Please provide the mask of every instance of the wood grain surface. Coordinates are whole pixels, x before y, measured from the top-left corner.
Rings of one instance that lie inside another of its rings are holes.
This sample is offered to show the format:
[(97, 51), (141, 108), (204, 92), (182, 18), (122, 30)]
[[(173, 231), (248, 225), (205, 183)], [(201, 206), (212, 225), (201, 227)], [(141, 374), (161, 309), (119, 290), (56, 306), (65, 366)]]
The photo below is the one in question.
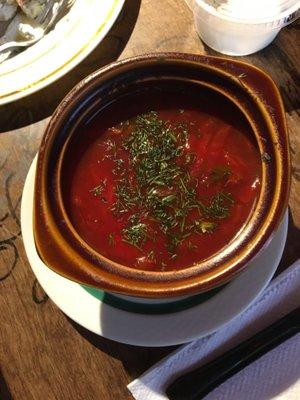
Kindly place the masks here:
[[(166, 0), (162, 1), (144, 0), (127, 0), (119, 18), (107, 36), (91, 55), (65, 77), (37, 93), (19, 101), (0, 107), (0, 316), (0, 399), (29, 400), (128, 400), (133, 399), (125, 385), (175, 348), (142, 348), (119, 344), (93, 334), (69, 320), (45, 295), (37, 283), (25, 255), (20, 229), (20, 202), (24, 181), (31, 162), (38, 149), (41, 138), (50, 115), (68, 90), (89, 73), (114, 60), (154, 51), (177, 51), (218, 55), (200, 41), (194, 29), (192, 15), (183, 0)], [(242, 59), (264, 69), (271, 75), (279, 87), (285, 104), (292, 157), (292, 186), (290, 200), (290, 223), (287, 243), (279, 269), (283, 270), (300, 256), (300, 136), (299, 71), (300, 61), (299, 32), (300, 26), (297, 22), (283, 30), (272, 44), (261, 52)]]

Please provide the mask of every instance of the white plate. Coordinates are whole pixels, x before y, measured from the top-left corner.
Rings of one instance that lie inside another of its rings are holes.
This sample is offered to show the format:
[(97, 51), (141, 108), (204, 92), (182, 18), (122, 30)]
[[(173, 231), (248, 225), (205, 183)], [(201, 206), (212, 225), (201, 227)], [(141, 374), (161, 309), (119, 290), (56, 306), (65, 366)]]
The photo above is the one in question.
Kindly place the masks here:
[(101, 41), (105, 36), (113, 24), (120, 12), (123, 6), (124, 0), (76, 0), (67, 15), (60, 20), (52, 31), (48, 33), (45, 37), (33, 46), (27, 49), (18, 55), (0, 64), (0, 105), (19, 99), (32, 93), (50, 84), (68, 72), (86, 57)]
[(266, 286), (272, 277), (280, 261), (286, 240), (288, 223), (288, 215), (286, 214), (283, 221), (270, 243), (248, 267), (244, 272), (207, 301), (186, 310), (167, 314), (148, 315), (124, 311), (106, 304), (89, 293), (80, 285), (62, 277), (46, 267), (37, 254), (34, 242), (32, 221), (33, 217), (33, 198), (36, 161), (34, 160), (27, 176), (24, 188), (21, 207), (21, 224), (24, 244), (27, 255), (33, 271), (44, 290), (59, 308), (69, 317), (90, 331), (110, 339), (128, 344), (144, 346), (163, 346), (181, 344), (206, 335), (218, 329), (247, 308)]

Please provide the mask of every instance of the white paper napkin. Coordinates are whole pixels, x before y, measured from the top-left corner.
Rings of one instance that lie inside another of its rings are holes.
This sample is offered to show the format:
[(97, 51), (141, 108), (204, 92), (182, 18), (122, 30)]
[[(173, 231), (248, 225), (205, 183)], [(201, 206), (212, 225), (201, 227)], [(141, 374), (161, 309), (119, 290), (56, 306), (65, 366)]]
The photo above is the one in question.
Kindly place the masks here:
[[(157, 364), (140, 377), (127, 386), (137, 400), (167, 400), (164, 390), (174, 379), (185, 371), (209, 362), (229, 349), (240, 343), (274, 322), (300, 305), (300, 259), (269, 284), (263, 293), (247, 310), (216, 332), (212, 334), (183, 346)], [(206, 400), (268, 400), (273, 399), (300, 400), (300, 334), (297, 334), (253, 363), (231, 378), (206, 396)]]

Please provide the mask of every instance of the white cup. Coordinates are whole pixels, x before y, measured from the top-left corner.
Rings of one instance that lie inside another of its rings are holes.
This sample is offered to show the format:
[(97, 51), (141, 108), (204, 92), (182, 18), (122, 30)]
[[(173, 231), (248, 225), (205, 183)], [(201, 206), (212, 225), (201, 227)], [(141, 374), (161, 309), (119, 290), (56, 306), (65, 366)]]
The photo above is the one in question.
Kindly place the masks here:
[[(281, 1), (281, 7), (284, 11), (272, 17), (254, 18), (243, 18), (231, 17), (230, 14), (222, 13), (205, 0), (187, 0), (188, 4), (193, 11), (196, 29), (201, 39), (211, 48), (221, 53), (236, 56), (247, 55), (259, 51), (271, 43), (282, 28), (297, 19), (299, 15), (300, 0), (289, 0)], [(285, 2), (288, 7), (283, 7)]]

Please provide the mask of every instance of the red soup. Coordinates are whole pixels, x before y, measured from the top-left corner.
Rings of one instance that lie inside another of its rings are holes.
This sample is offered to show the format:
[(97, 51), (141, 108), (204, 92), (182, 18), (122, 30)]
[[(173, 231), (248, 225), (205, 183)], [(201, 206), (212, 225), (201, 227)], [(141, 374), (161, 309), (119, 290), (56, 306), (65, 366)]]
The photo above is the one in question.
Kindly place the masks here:
[(65, 206), (73, 225), (82, 238), (92, 247), (107, 258), (126, 266), (142, 270), (165, 271), (186, 268), (216, 253), (234, 238), (249, 218), (259, 194), (261, 174), (261, 158), (250, 128), (244, 117), (233, 105), (184, 96), (179, 99), (166, 95), (159, 95), (159, 98), (137, 98), (134, 106), (127, 112), (129, 102), (124, 100), (95, 117), (78, 131), (70, 146), (64, 168), (64, 196)]

